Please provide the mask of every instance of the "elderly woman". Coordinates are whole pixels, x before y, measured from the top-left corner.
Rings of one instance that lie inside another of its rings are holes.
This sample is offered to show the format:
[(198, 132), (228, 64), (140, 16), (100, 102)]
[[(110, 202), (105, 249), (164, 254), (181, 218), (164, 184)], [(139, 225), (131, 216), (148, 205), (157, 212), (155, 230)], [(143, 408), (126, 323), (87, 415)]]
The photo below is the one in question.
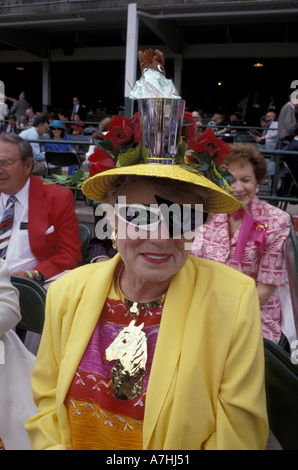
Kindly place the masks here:
[(290, 232), (290, 216), (283, 211), (267, 203), (261, 201), (256, 195), (267, 172), (265, 159), (253, 144), (241, 143), (231, 145), (232, 151), (225, 161), (233, 177), (231, 181), (235, 198), (245, 203), (249, 210), (249, 215), (243, 210), (228, 214), (213, 214), (203, 228), (203, 241), (200, 235), (194, 241), (192, 254), (201, 257), (218, 261), (234, 268), (252, 277), (255, 281), (261, 307), (261, 320), (263, 336), (276, 343), (280, 342), (281, 334), (281, 311), (278, 291), (278, 287), (286, 284), (286, 269), (283, 251), (283, 245)]
[[(264, 389), (264, 359), (257, 292), (252, 279), (222, 264), (189, 256), (193, 231), (199, 222), (195, 211), (201, 203), (208, 212), (230, 212), (240, 207), (235, 199), (199, 173), (185, 170), (177, 164), (147, 163), (116, 167), (99, 173), (84, 182), (83, 191), (88, 198), (105, 202), (107, 208), (113, 208), (118, 253), (112, 260), (87, 265), (68, 273), (52, 285), (48, 293), (46, 321), (32, 380), (34, 395), (39, 411), (26, 425), (34, 449), (120, 449), (124, 450), (209, 449), (262, 449), (266, 446), (268, 429)], [(176, 211), (167, 215), (167, 209), (173, 205)]]

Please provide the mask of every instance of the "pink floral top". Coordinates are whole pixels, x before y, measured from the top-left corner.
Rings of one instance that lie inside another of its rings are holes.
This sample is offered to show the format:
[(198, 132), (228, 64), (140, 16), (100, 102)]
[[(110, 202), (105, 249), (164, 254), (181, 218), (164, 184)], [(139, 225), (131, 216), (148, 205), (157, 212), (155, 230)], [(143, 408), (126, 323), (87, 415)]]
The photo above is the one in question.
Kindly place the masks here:
[[(267, 203), (261, 201), (255, 196), (252, 202), (251, 210), (255, 224), (265, 226), (265, 240), (262, 257), (259, 247), (254, 241), (251, 235), (249, 235), (243, 254), (241, 263), (235, 259), (236, 246), (240, 230), (240, 226), (231, 240), (229, 234), (228, 214), (213, 214), (212, 219), (203, 226), (196, 236), (193, 245), (192, 255), (217, 261), (236, 269), (253, 278), (257, 282), (278, 286), (285, 285), (287, 274), (283, 246), (290, 232), (290, 216), (285, 212)], [(278, 289), (276, 289), (266, 304), (261, 306), (261, 319), (263, 336), (276, 343), (280, 341), (281, 331), (281, 314)]]

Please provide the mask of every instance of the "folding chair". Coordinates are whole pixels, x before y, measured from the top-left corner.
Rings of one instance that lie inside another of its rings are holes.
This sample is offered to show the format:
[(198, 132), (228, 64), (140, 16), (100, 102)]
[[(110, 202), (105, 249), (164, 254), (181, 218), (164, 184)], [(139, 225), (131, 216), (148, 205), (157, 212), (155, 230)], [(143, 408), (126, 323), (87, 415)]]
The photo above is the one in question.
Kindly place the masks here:
[(88, 226), (81, 224), (79, 224), (79, 229), (82, 243), (81, 247), (82, 257), (83, 255), (82, 264), (86, 263), (85, 262), (86, 256), (88, 246), (90, 242), (91, 238), (91, 231)]
[(265, 382), (268, 418), (270, 429), (281, 446), (285, 450), (298, 450), (298, 403), (297, 399), (298, 395), (298, 364), (291, 356), (279, 346), (264, 338), (265, 362)]
[(46, 292), (44, 288), (35, 281), (25, 278), (17, 276), (11, 276), (11, 283), (18, 289), (19, 293), (20, 310), (22, 318), (16, 328), (16, 331), (21, 340), (24, 342), (27, 331), (30, 331), (34, 333), (41, 334), (43, 329), (45, 314), (45, 306)]
[(70, 151), (64, 152), (47, 151), (46, 153), (45, 151), (45, 158), (47, 166), (46, 175), (46, 177), (48, 177), (53, 169), (49, 165), (53, 165), (56, 169), (64, 167), (76, 166), (77, 170), (80, 166), (80, 161), (78, 155), (75, 153)]

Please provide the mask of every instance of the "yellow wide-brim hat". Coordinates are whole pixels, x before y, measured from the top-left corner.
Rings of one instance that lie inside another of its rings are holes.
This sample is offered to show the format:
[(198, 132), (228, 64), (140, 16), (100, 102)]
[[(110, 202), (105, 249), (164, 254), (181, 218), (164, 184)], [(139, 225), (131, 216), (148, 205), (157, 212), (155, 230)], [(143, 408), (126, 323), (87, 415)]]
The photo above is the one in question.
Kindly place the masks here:
[(146, 163), (127, 166), (118, 167), (99, 173), (85, 181), (82, 186), (82, 190), (85, 196), (90, 199), (96, 201), (101, 202), (105, 195), (109, 186), (116, 181), (117, 178), (122, 175), (132, 175), (144, 177), (168, 178), (172, 180), (176, 180), (199, 186), (206, 189), (206, 198), (208, 202), (208, 212), (215, 213), (230, 213), (239, 209), (239, 202), (230, 194), (199, 173), (185, 170), (179, 165), (167, 165), (156, 163)]

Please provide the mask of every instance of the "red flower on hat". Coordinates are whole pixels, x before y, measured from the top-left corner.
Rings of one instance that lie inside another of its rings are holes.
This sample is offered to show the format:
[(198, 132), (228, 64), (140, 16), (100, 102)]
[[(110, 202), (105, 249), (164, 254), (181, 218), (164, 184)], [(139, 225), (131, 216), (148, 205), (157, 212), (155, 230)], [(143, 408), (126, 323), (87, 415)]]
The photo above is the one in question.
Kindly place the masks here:
[(130, 117), (119, 115), (115, 115), (117, 116), (113, 116), (112, 120), (109, 126), (109, 132), (105, 136), (105, 140), (110, 138), (114, 146), (114, 152), (117, 153), (119, 152), (119, 147), (132, 141), (134, 132)]
[(93, 154), (89, 155), (89, 160), (91, 164), (89, 168), (89, 173), (90, 177), (93, 176), (98, 173), (111, 169), (115, 167), (114, 163), (109, 154), (109, 153), (104, 150), (97, 147), (95, 147)]
[(184, 114), (183, 121), (182, 130), (182, 134), (186, 139), (188, 143), (191, 139), (196, 139), (196, 124), (193, 119), (192, 115), (193, 114), (189, 112), (185, 112)]
[(198, 144), (197, 152), (203, 154), (208, 151), (213, 160), (214, 164), (218, 165), (229, 155), (231, 151), (231, 147), (225, 142), (217, 138), (211, 128), (207, 128), (201, 135), (199, 135), (197, 140)]
[(139, 113), (137, 112), (131, 119), (131, 124), (133, 128), (133, 141), (136, 145), (137, 144), (140, 142), (141, 137), (140, 128)]

